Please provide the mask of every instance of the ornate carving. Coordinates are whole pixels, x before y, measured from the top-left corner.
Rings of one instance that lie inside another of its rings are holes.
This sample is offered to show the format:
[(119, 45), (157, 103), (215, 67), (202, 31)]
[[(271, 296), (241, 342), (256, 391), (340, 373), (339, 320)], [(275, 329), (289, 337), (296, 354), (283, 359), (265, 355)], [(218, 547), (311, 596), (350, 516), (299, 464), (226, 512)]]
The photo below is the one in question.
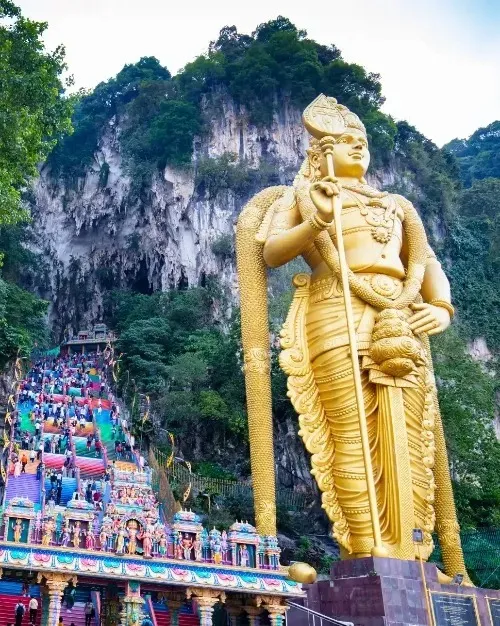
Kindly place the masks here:
[[(315, 138), (292, 188), (272, 188), (254, 197), (245, 208), (237, 228), (237, 252), (253, 481), (258, 529), (275, 524), (267, 304), (266, 260), (274, 267), (302, 254), (313, 270), (312, 281), (306, 274), (295, 277), (296, 292), (281, 335), (280, 364), (288, 376), (288, 394), (299, 416), (300, 433), (311, 456), (312, 471), (322, 492), (323, 507), (332, 521), (334, 534), (344, 550), (364, 557), (375, 546), (398, 558), (410, 558), (415, 550), (409, 539), (412, 526), (424, 529), (423, 556), (430, 554), (435, 516), (440, 534), (444, 533), (443, 555), (447, 573), (466, 572), (455, 528), (446, 524), (456, 518), (426, 331), (446, 328), (446, 324), (432, 318), (436, 310), (428, 305), (419, 317), (410, 309), (422, 303), (421, 290), (436, 305), (449, 302), (449, 284), (428, 245), (423, 225), (412, 203), (400, 196), (381, 192), (367, 185), (364, 177), (368, 163), (366, 131), (358, 118), (334, 99), (321, 95), (304, 112), (304, 124)], [(336, 202), (316, 183), (327, 169), (333, 175), (333, 164), (342, 184), (340, 189), (332, 189)], [(339, 213), (349, 265), (341, 280), (338, 228)], [(348, 286), (352, 300), (346, 315), (342, 285)], [(271, 615), (272, 626), (280, 626), (281, 607)], [(329, 208), (335, 205), (336, 227), (329, 227)], [(427, 263), (433, 266), (432, 285), (426, 269)], [(383, 509), (377, 515), (377, 496)], [(367, 417), (358, 421), (358, 412)], [(352, 376), (357, 382), (354, 394)]]

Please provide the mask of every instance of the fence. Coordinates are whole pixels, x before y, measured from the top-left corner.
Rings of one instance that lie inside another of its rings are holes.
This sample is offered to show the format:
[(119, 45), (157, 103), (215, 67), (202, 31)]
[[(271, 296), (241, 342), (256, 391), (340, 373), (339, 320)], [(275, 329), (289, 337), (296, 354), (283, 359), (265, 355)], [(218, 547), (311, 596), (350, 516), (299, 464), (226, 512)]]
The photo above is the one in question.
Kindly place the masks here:
[[(465, 530), (460, 533), (466, 566), (469, 574), (477, 585), (485, 588), (500, 589), (500, 528), (487, 528), (485, 529)], [(437, 538), (435, 538), (436, 548), (431, 556), (431, 560), (437, 563), (441, 563), (441, 550)]]
[[(241, 481), (218, 478), (206, 477), (189, 471), (185, 466), (174, 459), (169, 465), (168, 460), (168, 456), (160, 451), (154, 449), (154, 454), (159, 466), (164, 469), (168, 478), (171, 483), (176, 483), (180, 485), (191, 485), (191, 490), (195, 492), (207, 493), (220, 495), (224, 497), (245, 498), (253, 499), (253, 490), (251, 484)], [(303, 493), (299, 493), (295, 492), (290, 489), (279, 489), (277, 493), (277, 504), (288, 510), (302, 510), (311, 504), (312, 498)]]

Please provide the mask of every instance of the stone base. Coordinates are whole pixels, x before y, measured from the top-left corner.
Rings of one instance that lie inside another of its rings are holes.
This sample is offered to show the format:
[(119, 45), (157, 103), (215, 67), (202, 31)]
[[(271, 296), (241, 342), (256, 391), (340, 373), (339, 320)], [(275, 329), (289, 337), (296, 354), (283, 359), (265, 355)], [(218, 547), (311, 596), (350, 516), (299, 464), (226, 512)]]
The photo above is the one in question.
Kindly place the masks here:
[[(429, 618), (419, 562), (384, 558), (371, 557), (362, 559), (336, 562), (331, 567), (330, 580), (319, 581), (312, 585), (305, 586), (307, 593), (307, 607), (342, 621), (352, 622), (357, 626), (434, 626)], [(438, 582), (436, 565), (429, 563), (423, 563), (427, 585), (430, 591), (474, 596), (479, 620), (479, 626), (492, 626), (486, 598), (500, 598), (500, 591), (488, 590), (449, 584), (442, 584)]]

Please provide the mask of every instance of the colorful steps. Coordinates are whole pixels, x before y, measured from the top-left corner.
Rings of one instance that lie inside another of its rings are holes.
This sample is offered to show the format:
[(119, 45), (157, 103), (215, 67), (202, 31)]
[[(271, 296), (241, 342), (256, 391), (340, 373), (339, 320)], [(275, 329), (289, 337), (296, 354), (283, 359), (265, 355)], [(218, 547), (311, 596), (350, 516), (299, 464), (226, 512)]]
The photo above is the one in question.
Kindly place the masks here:
[(4, 624), (14, 623), (15, 606), (18, 602), (22, 602), (26, 608), (22, 622), (22, 626), (29, 626), (29, 611), (28, 606), (31, 595), (35, 596), (38, 600), (39, 605), (37, 615), (36, 626), (40, 626), (42, 611), (40, 593), (38, 585), (30, 585), (30, 595), (22, 596), (22, 583), (7, 581), (0, 581), (0, 624)]
[[(76, 491), (77, 485), (76, 479), (74, 478), (63, 477), (62, 482), (62, 490), (60, 504), (61, 506), (65, 506), (69, 500), (71, 500), (74, 493)], [(47, 478), (45, 482), (46, 498), (47, 502), (52, 488), (51, 481)]]
[(105, 472), (104, 459), (97, 457), (91, 458), (76, 456), (76, 466), (80, 468), (80, 474), (81, 478), (86, 478), (100, 476)]
[(64, 601), (61, 611), (60, 615), (63, 619), (64, 626), (69, 626), (70, 624), (74, 624), (74, 626), (85, 626), (85, 615), (84, 610), (85, 602), (75, 602), (71, 610), (66, 605), (66, 601)]
[(95, 458), (95, 448), (93, 442), (89, 451), (87, 445), (87, 437), (82, 437), (76, 436), (72, 438), (75, 448), (76, 455), (80, 457), (84, 457)]
[[(41, 499), (40, 488), (40, 481), (37, 480), (35, 474), (22, 474), (18, 477), (10, 476), (8, 478), (5, 499), (5, 503), (8, 504), (12, 498), (21, 496), (29, 498), (33, 503), (40, 503)], [(14, 621), (10, 619), (7, 621)]]
[[(183, 605), (179, 612), (179, 626), (199, 626), (200, 623), (198, 615), (194, 613), (190, 605)], [(165, 604), (153, 601), (152, 606), (154, 611), (155, 619), (157, 626), (170, 626), (170, 614)]]
[(46, 469), (54, 469), (58, 470), (62, 468), (66, 459), (66, 455), (62, 454), (54, 454), (45, 452), (43, 455), (43, 461), (45, 465)]

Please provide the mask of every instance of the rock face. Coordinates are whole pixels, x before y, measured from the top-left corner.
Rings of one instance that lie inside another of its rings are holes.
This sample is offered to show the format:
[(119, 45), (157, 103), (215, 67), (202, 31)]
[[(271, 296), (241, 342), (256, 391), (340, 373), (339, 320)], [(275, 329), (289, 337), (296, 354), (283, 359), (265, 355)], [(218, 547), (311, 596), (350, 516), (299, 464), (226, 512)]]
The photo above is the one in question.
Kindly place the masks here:
[(57, 334), (61, 336), (68, 325), (81, 327), (99, 321), (102, 315), (104, 293), (109, 289), (130, 287), (145, 293), (182, 286), (203, 284), (207, 276), (214, 274), (235, 292), (234, 258), (218, 252), (214, 242), (232, 237), (236, 218), (245, 201), (263, 186), (260, 180), (240, 194), (222, 185), (220, 191), (210, 193), (199, 176), (200, 163), (231, 153), (238, 160), (233, 165), (254, 173), (265, 167), (270, 184), (291, 182), (305, 154), (307, 140), (298, 111), (284, 106), (268, 128), (260, 129), (247, 123), (246, 117), (229, 98), (224, 98), (213, 111), (210, 132), (196, 141), (191, 168), (179, 169), (168, 168), (155, 174), (149, 187), (136, 192), (120, 150), (120, 120), (114, 118), (104, 131), (92, 164), (84, 177), (71, 186), (61, 179), (55, 179), (48, 166), (44, 166), (35, 187), (32, 208), (35, 249), (43, 254), (45, 263), (34, 283), (40, 295), (51, 302), (50, 320)]

